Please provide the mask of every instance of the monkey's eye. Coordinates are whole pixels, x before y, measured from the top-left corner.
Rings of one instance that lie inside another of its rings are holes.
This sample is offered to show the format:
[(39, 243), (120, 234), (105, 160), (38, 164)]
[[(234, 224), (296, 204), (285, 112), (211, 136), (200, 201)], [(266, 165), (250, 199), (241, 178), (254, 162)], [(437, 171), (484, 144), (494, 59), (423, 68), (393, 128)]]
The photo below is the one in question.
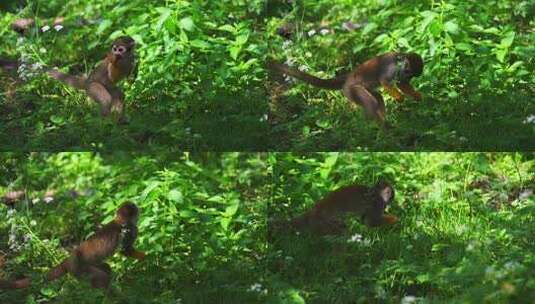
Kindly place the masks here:
[(112, 49), (114, 53), (119, 53), (121, 54), (125, 52), (126, 50), (126, 48), (122, 46), (113, 46), (113, 48)]

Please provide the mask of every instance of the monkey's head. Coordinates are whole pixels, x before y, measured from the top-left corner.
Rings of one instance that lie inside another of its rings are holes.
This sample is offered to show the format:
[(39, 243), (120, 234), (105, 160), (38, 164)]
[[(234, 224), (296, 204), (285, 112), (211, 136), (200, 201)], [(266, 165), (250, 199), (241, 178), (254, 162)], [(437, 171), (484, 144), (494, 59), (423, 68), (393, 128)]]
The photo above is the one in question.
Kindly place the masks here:
[(138, 219), (139, 211), (138, 207), (133, 203), (129, 202), (124, 202), (121, 206), (117, 211), (116, 216), (116, 221), (120, 223), (121, 224), (127, 224), (134, 225), (136, 224)]
[(423, 65), (424, 65), (422, 57), (418, 54), (414, 53), (408, 53), (404, 55), (405, 57), (405, 62), (404, 67), (400, 72), (400, 78), (403, 80), (409, 80), (413, 77), (417, 77), (421, 75), (423, 71)]
[(131, 54), (135, 46), (135, 40), (129, 36), (121, 36), (114, 40), (111, 51), (114, 56), (119, 59), (123, 57), (127, 56)]
[(378, 200), (378, 204), (382, 206), (383, 210), (394, 198), (395, 194), (393, 187), (387, 181), (381, 180), (374, 186), (373, 190), (375, 195)]

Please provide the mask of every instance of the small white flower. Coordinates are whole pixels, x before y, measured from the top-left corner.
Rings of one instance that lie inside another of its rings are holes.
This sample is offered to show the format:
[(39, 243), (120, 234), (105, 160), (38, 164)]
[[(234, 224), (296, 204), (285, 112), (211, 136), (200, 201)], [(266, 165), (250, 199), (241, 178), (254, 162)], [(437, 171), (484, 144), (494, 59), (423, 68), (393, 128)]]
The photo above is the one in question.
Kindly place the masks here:
[(46, 203), (50, 203), (50, 202), (54, 201), (54, 198), (49, 196), (48, 196), (44, 198), (44, 202)]
[(285, 40), (282, 45), (282, 49), (287, 49), (294, 43), (290, 40)]
[(54, 29), (57, 31), (61, 31), (59, 30), (63, 29), (63, 26), (60, 24), (58, 24), (54, 26)]
[(260, 122), (267, 121), (268, 120), (268, 116), (269, 115), (265, 114), (260, 118)]
[(251, 285), (249, 289), (249, 291), (253, 291), (258, 292), (262, 290), (262, 285), (260, 283), (256, 283), (252, 285)]
[(41, 30), (42, 32), (46, 32), (46, 31), (50, 30), (50, 26), (48, 25), (46, 25), (42, 27)]
[(31, 226), (36, 226), (37, 222), (35, 220), (31, 220), (30, 223)]
[(43, 47), (42, 47), (39, 49), (40, 53), (46, 53), (46, 49)]
[(358, 234), (354, 234), (356, 235), (351, 236), (348, 240), (347, 242), (349, 243), (362, 242), (362, 235)]
[(299, 70), (304, 72), (308, 71), (308, 67), (305, 65), (300, 65), (298, 68)]
[(535, 123), (535, 115), (531, 114), (533, 115), (529, 115), (523, 122), (524, 124), (528, 124)]
[(288, 58), (285, 62), (285, 64), (289, 66), (293, 66), (295, 64), (295, 60), (292, 58)]
[(330, 32), (329, 29), (324, 29), (326, 28), (320, 30), (320, 34), (324, 36), (325, 35), (326, 35)]
[(401, 304), (405, 304), (416, 303), (416, 302), (418, 299), (417, 297), (409, 295), (410, 296), (406, 296), (401, 299)]
[(309, 33), (307, 33), (309, 37), (310, 37), (316, 34), (316, 30), (314, 29), (311, 30), (307, 32)]

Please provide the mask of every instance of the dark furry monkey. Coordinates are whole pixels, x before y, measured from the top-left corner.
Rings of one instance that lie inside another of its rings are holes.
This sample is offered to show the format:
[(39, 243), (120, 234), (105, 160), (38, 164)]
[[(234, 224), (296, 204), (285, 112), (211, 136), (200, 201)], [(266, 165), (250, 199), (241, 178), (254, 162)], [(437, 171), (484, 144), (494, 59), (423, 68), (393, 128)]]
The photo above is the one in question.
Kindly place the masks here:
[[(139, 213), (138, 207), (134, 203), (126, 202), (117, 211), (115, 219), (105, 225), (88, 239), (83, 242), (72, 251), (71, 255), (58, 265), (51, 269), (47, 275), (47, 281), (55, 280), (68, 273), (73, 275), (78, 278), (86, 276), (90, 279), (92, 287), (106, 289), (108, 288), (111, 280), (111, 267), (104, 261), (109, 257), (113, 255), (118, 248), (123, 255), (140, 260), (144, 259), (145, 253), (135, 250), (134, 245), (138, 233), (137, 224)], [(12, 281), (0, 281), (0, 288), (5, 288), (12, 289), (29, 287), (31, 283), (29, 278)]]
[(395, 84), (405, 94), (417, 100), (421, 100), (421, 94), (411, 86), (410, 81), (413, 78), (421, 75), (423, 71), (423, 61), (421, 56), (415, 53), (407, 53), (391, 52), (373, 58), (356, 67), (352, 72), (332, 79), (321, 79), (278, 62), (270, 61), (267, 65), (269, 69), (291, 76), (306, 82), (314, 86), (327, 89), (342, 90), (343, 94), (351, 101), (364, 107), (365, 111), (367, 117), (376, 120), (381, 126), (385, 126), (385, 106), (383, 98), (376, 90), (381, 85), (396, 101), (402, 101), (404, 96), (396, 89)]
[(314, 207), (303, 214), (293, 219), (289, 223), (288, 228), (299, 231), (309, 231), (317, 235), (334, 234), (339, 234), (345, 231), (346, 227), (343, 221), (340, 217), (344, 214), (353, 214), (361, 217), (364, 222), (371, 227), (376, 227), (397, 222), (398, 218), (394, 216), (384, 214), (385, 207), (394, 199), (394, 189), (390, 184), (384, 181), (380, 181), (375, 185), (371, 187), (360, 185), (351, 185), (340, 188), (331, 192), (315, 204)]
[(78, 89), (85, 90), (89, 96), (99, 104), (102, 116), (107, 116), (112, 112), (118, 114), (121, 121), (124, 121), (124, 94), (115, 84), (119, 81), (129, 76), (135, 70), (135, 42), (130, 36), (123, 36), (114, 40), (110, 51), (102, 62), (90, 73), (88, 77), (80, 76), (74, 76), (63, 73), (55, 69), (49, 70), (48, 74), (52, 77)]

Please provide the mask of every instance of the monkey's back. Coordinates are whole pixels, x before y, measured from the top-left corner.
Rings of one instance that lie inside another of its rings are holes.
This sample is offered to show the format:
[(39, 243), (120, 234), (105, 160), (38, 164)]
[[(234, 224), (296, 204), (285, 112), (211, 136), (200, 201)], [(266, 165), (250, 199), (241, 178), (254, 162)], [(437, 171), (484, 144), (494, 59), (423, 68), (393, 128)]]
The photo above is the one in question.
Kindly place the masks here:
[(368, 60), (357, 67), (350, 73), (346, 82), (362, 84), (368, 88), (372, 87), (374, 88), (380, 86), (379, 79), (381, 75), (388, 75), (387, 79), (388, 78), (394, 77), (396, 64), (393, 64), (395, 61), (395, 53), (391, 52), (373, 58)]
[(318, 216), (329, 217), (334, 216), (340, 213), (351, 212), (359, 214), (365, 213), (370, 204), (369, 200), (370, 200), (369, 196), (370, 188), (362, 185), (349, 185), (337, 189), (329, 194), (321, 200), (317, 202), (313, 210)]
[(77, 250), (79, 251), (83, 260), (89, 263), (96, 263), (101, 261), (112, 255), (119, 245), (121, 232), (121, 226), (114, 222), (110, 222), (88, 239), (80, 244)]

